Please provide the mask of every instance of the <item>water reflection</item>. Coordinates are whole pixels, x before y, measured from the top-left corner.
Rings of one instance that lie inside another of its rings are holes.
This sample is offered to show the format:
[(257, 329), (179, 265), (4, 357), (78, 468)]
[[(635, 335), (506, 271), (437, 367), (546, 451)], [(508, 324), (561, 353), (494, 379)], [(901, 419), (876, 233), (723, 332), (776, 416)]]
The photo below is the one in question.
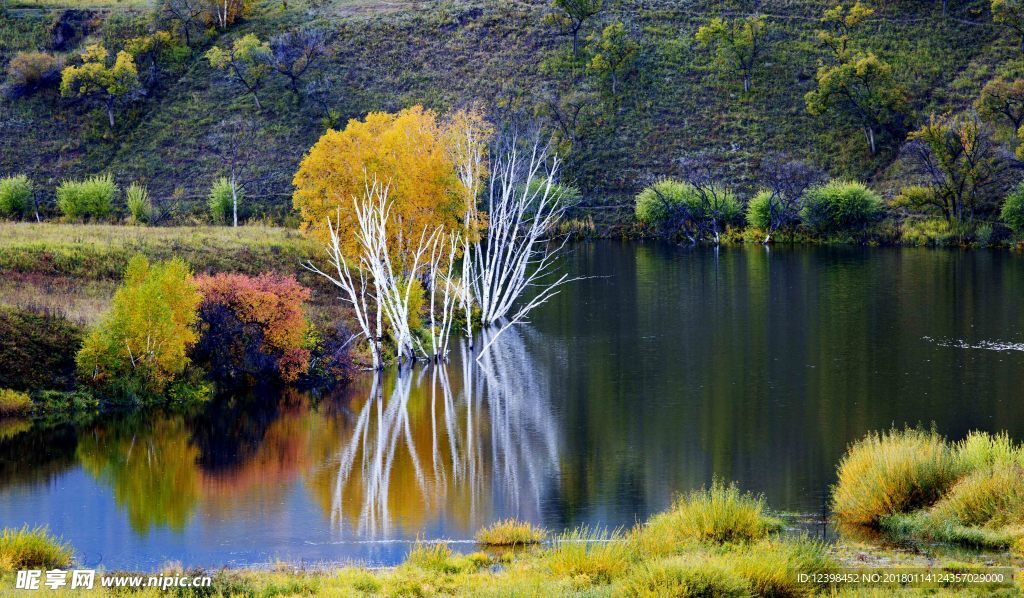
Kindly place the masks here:
[(544, 493), (549, 493), (558, 476), (557, 420), (552, 412), (545, 374), (532, 366), (520, 330), (503, 334), (498, 348), (478, 363), (463, 344), (458, 368), (435, 366), (383, 377), (373, 376), (359, 384), (367, 398), (351, 402), (353, 429), (337, 453), (330, 505), (331, 524), (343, 530), (347, 521), (358, 538), (391, 538), (398, 524), (406, 534), (423, 528), (430, 518), (444, 517), (455, 529), (468, 534), (496, 512), (538, 519)]
[(568, 261), (576, 282), (535, 313), (530, 327), (512, 328), (479, 362), (462, 346), (447, 368), (418, 368), (410, 375), (365, 376), (336, 396), (316, 397), (293, 392), (215, 400), (195, 413), (106, 419), (98, 425), (0, 429), (0, 525), (48, 525), (81, 549), (90, 565), (154, 567), (168, 559), (210, 566), (281, 559), (399, 561), (416, 537), (465, 539), (494, 519), (515, 516), (556, 530), (578, 525), (627, 526), (668, 505), (674, 494), (705, 485), (716, 475), (765, 495), (772, 508), (820, 514), (845, 446), (870, 430), (923, 423), (956, 440), (972, 429), (1003, 430), (1024, 439), (1024, 412), (1019, 408), (1024, 352), (1012, 349), (1024, 341), (1024, 259), (1010, 254), (849, 248), (688, 250), (661, 245), (602, 242), (576, 245)]

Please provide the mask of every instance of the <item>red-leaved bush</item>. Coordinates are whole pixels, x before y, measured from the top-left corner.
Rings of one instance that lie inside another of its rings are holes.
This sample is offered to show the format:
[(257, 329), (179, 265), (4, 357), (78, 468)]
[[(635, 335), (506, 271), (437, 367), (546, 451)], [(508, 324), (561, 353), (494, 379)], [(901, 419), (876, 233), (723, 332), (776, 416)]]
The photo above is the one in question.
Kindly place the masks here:
[(274, 373), (283, 381), (293, 381), (306, 372), (309, 366), (310, 352), (304, 347), (307, 325), (303, 312), (303, 304), (310, 296), (310, 291), (290, 276), (267, 273), (254, 277), (241, 274), (224, 273), (211, 276), (202, 274), (194, 279), (203, 298), (199, 310), (201, 322), (201, 338), (195, 349), (196, 357), (208, 363), (215, 378), (237, 382), (248, 376), (259, 377)]

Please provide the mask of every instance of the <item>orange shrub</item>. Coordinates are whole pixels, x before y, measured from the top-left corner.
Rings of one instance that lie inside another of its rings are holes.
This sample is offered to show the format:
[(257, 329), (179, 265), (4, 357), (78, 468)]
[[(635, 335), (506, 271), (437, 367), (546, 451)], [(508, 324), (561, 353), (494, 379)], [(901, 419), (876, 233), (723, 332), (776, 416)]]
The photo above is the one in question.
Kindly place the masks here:
[(267, 273), (254, 277), (232, 273), (196, 277), (196, 283), (203, 297), (199, 310), (201, 324), (201, 337), (195, 352), (197, 359), (207, 361), (215, 378), (240, 382), (243, 377), (276, 374), (282, 381), (294, 381), (308, 370), (310, 353), (304, 346), (307, 327), (302, 305), (310, 297), (310, 291), (290, 276)]

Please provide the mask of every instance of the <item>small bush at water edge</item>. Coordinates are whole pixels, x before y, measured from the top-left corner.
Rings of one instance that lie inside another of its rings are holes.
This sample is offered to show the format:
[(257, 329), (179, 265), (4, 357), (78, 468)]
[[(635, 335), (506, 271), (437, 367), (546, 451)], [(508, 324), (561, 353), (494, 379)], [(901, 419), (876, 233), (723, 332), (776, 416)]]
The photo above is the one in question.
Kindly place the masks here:
[(653, 517), (634, 533), (634, 539), (643, 551), (655, 554), (670, 553), (689, 543), (739, 543), (756, 541), (782, 528), (782, 522), (768, 515), (763, 499), (748, 493), (741, 492), (737, 486), (715, 481), (710, 488), (692, 492), (678, 500), (670, 510)]
[(28, 394), (9, 389), (0, 389), (0, 418), (26, 415), (32, 411), (32, 402)]

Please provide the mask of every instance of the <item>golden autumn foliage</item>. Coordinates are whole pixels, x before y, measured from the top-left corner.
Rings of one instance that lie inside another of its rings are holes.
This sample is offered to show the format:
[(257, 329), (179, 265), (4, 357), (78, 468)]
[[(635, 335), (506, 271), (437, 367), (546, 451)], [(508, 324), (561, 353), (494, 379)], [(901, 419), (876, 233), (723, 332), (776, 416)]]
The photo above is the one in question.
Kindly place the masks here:
[(354, 201), (365, 196), (366, 186), (376, 179), (389, 187), (388, 197), (392, 205), (389, 226), (389, 246), (393, 255), (402, 259), (417, 242), (425, 229), (432, 231), (438, 226), (450, 231), (464, 226), (467, 197), (471, 195), (456, 168), (457, 149), (454, 144), (466, 138), (458, 129), (483, 120), (474, 112), (461, 112), (443, 122), (433, 111), (416, 106), (395, 113), (372, 112), (362, 120), (350, 120), (343, 131), (329, 130), (314, 145), (303, 159), (293, 180), (294, 187), (293, 204), (302, 217), (304, 231), (318, 240), (326, 241), (328, 217), (340, 227), (343, 252), (351, 256), (355, 255), (357, 246)]

